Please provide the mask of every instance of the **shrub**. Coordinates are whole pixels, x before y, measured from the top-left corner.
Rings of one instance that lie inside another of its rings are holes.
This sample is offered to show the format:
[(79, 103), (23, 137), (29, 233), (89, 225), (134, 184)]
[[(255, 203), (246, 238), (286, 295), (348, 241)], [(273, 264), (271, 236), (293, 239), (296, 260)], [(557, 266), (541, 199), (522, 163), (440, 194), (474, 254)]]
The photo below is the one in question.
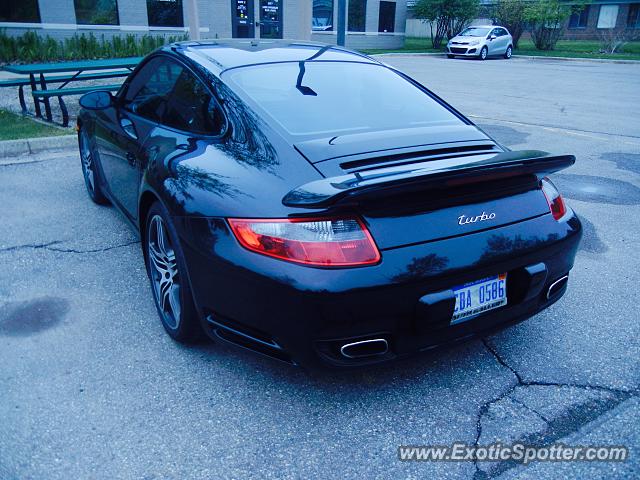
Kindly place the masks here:
[(610, 28), (608, 29), (603, 29), (598, 32), (600, 43), (600, 52), (610, 54), (619, 53), (628, 42), (636, 40), (640, 38), (640, 34), (634, 30), (628, 29), (623, 30), (619, 29)]
[(432, 46), (437, 49), (441, 47), (442, 41), (445, 36), (450, 39), (464, 29), (477, 16), (480, 6), (479, 0), (418, 0), (415, 6), (414, 13), (416, 17), (430, 23)]
[(572, 7), (564, 3), (561, 4), (558, 0), (540, 0), (533, 2), (528, 2), (525, 12), (525, 20), (530, 26), (531, 37), (535, 46), (538, 50), (553, 50), (558, 40), (563, 34), (565, 20), (570, 16)]
[(143, 35), (139, 36), (132, 34), (124, 36), (114, 36), (109, 39), (105, 39), (103, 34), (99, 40), (93, 33), (77, 35), (58, 41), (48, 36), (44, 37), (40, 36), (34, 32), (28, 32), (20, 36), (9, 36), (4, 32), (0, 30), (0, 63), (19, 62), (31, 63), (45, 61), (72, 60), (125, 57), (132, 56), (143, 56), (165, 44), (189, 39), (187, 35), (165, 37), (160, 35)]
[(524, 0), (499, 0), (491, 9), (490, 13), (493, 23), (507, 28), (511, 34), (513, 39), (513, 48), (517, 48), (518, 42), (526, 26), (525, 12), (528, 1)]

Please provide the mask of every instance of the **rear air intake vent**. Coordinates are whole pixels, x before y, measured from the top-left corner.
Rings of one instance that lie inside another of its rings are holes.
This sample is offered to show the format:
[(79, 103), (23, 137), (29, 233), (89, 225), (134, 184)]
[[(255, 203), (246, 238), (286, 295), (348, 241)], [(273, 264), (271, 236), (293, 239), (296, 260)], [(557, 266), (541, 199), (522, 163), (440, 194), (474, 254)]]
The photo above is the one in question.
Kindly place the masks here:
[(392, 155), (378, 156), (371, 158), (365, 158), (341, 163), (340, 166), (343, 170), (350, 171), (360, 171), (375, 168), (408, 164), (426, 160), (433, 160), (450, 157), (457, 157), (482, 154), (487, 153), (497, 153), (501, 151), (495, 144), (481, 144), (455, 146), (416, 151)]
[(261, 333), (247, 328), (233, 325), (228, 321), (208, 315), (206, 319), (211, 332), (220, 339), (233, 344), (276, 359), (288, 363), (294, 363), (290, 357), (276, 341)]

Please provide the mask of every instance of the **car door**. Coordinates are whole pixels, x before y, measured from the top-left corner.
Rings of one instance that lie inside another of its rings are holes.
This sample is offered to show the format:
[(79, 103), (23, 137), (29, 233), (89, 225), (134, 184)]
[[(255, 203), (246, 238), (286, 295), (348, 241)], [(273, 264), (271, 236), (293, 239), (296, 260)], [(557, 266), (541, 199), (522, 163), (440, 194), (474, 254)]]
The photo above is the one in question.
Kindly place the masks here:
[(496, 40), (498, 41), (498, 45), (497, 46), (498, 50), (495, 52), (498, 54), (504, 54), (506, 51), (508, 47), (509, 43), (509, 36), (507, 31), (503, 28), (499, 28), (499, 35)]
[(147, 61), (128, 82), (124, 90), (118, 98), (106, 121), (96, 123), (96, 138), (103, 171), (111, 196), (125, 214), (132, 219), (136, 218), (137, 213), (139, 189), (142, 171), (147, 160), (141, 149), (145, 139), (161, 120), (166, 109), (166, 101), (183, 68), (168, 57), (160, 55)]
[(487, 44), (488, 46), (488, 55), (494, 55), (499, 54), (499, 42), (500, 28), (493, 28), (490, 33)]
[[(197, 157), (208, 151), (208, 159), (215, 155), (215, 151), (208, 150), (209, 146), (218, 144), (227, 129), (227, 121), (222, 109), (210, 86), (206, 85), (191, 71), (186, 66), (181, 72), (166, 102), (166, 106), (161, 123), (147, 136), (143, 145), (143, 154), (149, 161), (164, 164), (163, 172), (176, 172), (181, 162), (190, 160), (191, 168), (183, 168), (178, 175), (174, 175), (169, 183), (172, 194), (178, 203), (192, 193), (192, 185), (206, 189), (222, 186), (224, 182), (212, 182), (203, 174), (201, 169), (192, 165), (198, 163)], [(187, 212), (173, 212), (180, 215)], [(179, 208), (180, 204), (173, 207)]]

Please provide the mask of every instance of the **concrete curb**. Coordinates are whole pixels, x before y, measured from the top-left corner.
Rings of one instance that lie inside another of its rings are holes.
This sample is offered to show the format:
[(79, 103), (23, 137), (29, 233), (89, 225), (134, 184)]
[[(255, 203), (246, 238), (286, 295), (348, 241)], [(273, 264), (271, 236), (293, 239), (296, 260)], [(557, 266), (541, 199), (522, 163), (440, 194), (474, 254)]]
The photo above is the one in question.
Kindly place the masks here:
[(515, 58), (519, 58), (535, 60), (542, 60), (546, 59), (564, 61), (582, 61), (600, 63), (625, 64), (640, 64), (640, 60), (622, 59), (606, 59), (588, 58), (566, 57), (547, 56), (525, 55), (514, 54), (513, 57)]
[(17, 157), (23, 155), (32, 155), (48, 151), (65, 150), (73, 149), (77, 148), (77, 137), (74, 135), (63, 135), (65, 136), (42, 137), (3, 141), (0, 141), (0, 159), (6, 159), (12, 157)]
[[(602, 63), (625, 64), (640, 64), (640, 60), (620, 59), (604, 59), (588, 58), (566, 57), (527, 55), (514, 54), (512, 58), (536, 60), (547, 60), (570, 61), (580, 61)], [(436, 52), (409, 52), (405, 53), (401, 52), (389, 52), (387, 53), (372, 54), (371, 57), (384, 56), (438, 56), (445, 57), (447, 54)]]
[(389, 52), (385, 53), (367, 54), (372, 57), (383, 56), (440, 56), (444, 57), (445, 54), (438, 52)]

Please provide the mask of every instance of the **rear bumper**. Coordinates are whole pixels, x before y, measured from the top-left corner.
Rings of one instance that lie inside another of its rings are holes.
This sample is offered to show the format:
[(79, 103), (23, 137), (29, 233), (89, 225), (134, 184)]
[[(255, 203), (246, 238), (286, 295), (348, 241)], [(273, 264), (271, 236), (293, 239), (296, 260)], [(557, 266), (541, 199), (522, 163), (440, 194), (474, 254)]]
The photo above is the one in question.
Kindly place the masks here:
[[(312, 366), (346, 367), (375, 363), (430, 349), (520, 321), (549, 306), (564, 294), (567, 285), (562, 285), (547, 299), (547, 289), (571, 270), (581, 235), (581, 224), (572, 212), (566, 221), (557, 222), (548, 215), (504, 227), (453, 238), (382, 251), (382, 261), (376, 266), (351, 269), (328, 269), (310, 268), (276, 260), (246, 251), (239, 246), (222, 220), (193, 219), (184, 221), (179, 229), (186, 233), (183, 243), (194, 297), (208, 334), (286, 361)], [(454, 307), (447, 299), (447, 293), (453, 286), (504, 272), (508, 272), (508, 305), (458, 324), (448, 325)], [(339, 349), (347, 342), (382, 338), (389, 344), (386, 352), (362, 358), (346, 358)]]

